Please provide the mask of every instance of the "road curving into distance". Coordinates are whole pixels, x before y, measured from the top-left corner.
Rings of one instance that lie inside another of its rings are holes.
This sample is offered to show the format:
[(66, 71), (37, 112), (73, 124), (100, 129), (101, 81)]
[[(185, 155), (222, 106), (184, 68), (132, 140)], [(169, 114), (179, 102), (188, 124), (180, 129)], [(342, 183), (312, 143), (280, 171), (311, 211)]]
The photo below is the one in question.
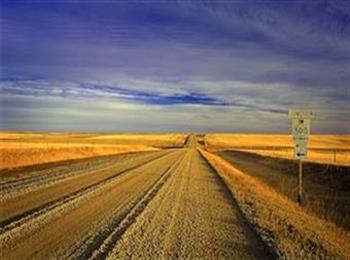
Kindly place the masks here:
[(108, 258), (113, 259), (128, 259), (133, 257), (147, 259), (172, 258), (199, 258), (203, 259), (226, 258), (263, 259), (271, 257), (263, 243), (247, 224), (231, 194), (219, 177), (197, 151), (195, 136), (189, 136), (183, 149), (173, 149), (115, 157), (100, 162), (79, 167), (72, 167), (72, 172), (68, 170), (70, 165), (60, 165), (56, 170), (52, 168), (48, 174), (42, 173), (10, 182), (1, 182), (0, 235), (1, 242), (0, 249), (1, 259), (12, 259), (33, 258), (40, 259), (55, 258), (94, 259)]

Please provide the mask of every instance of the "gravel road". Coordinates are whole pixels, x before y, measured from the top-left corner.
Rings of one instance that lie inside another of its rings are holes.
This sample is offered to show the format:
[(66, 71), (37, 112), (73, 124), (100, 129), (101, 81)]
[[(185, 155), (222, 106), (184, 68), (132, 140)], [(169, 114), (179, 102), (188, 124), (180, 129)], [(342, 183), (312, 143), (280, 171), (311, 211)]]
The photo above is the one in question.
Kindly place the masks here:
[(214, 259), (262, 259), (271, 258), (265, 246), (259, 238), (251, 229), (243, 217), (231, 194), (219, 177), (197, 151), (195, 137), (191, 136), (183, 148), (105, 158), (91, 163), (86, 162), (63, 164), (37, 173), (33, 172), (15, 180), (0, 180), (0, 192), (1, 198), (0, 219), (1, 259), (22, 259), (26, 258), (45, 259), (50, 258), (99, 259), (103, 258), (118, 259), (138, 258), (147, 259), (189, 258)]

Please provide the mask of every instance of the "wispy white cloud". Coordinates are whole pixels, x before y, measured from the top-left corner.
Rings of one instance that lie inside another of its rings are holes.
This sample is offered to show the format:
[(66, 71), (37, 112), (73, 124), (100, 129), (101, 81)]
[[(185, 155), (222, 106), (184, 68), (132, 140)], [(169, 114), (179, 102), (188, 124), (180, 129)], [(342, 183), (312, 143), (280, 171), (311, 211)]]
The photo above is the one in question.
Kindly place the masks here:
[(271, 131), (288, 131), (286, 112), (289, 107), (310, 107), (320, 115), (315, 125), (317, 131), (350, 131), (349, 126), (343, 123), (350, 120), (350, 92), (348, 83), (350, 79), (350, 7), (346, 1), (277, 2), (273, 1), (203, 1), (175, 1), (167, 4), (89, 3), (77, 9), (67, 2), (57, 4), (55, 8), (43, 3), (26, 4), (4, 3), (1, 27), (6, 37), (2, 37), (2, 72), (1, 93), (2, 127), (24, 129), (30, 126), (40, 129), (60, 127), (71, 130), (85, 129), (99, 125), (109, 130), (151, 129), (155, 128), (163, 130), (190, 129), (237, 131)]
[[(347, 99), (331, 98), (335, 91), (325, 89), (315, 94), (312, 89), (297, 89), (290, 85), (264, 84), (231, 81), (219, 82), (206, 81), (198, 82), (192, 81), (176, 83), (165, 84), (162, 91), (162, 82), (153, 82), (158, 91), (147, 92), (152, 82), (147, 79), (142, 86), (142, 80), (137, 80), (137, 86), (130, 87), (124, 83), (122, 88), (115, 86), (110, 82), (90, 82), (86, 83), (34, 81), (5, 81), (0, 84), (1, 94), (1, 113), (3, 117), (2, 128), (40, 129), (43, 125), (51, 130), (74, 130), (77, 126), (81, 126), (86, 130), (93, 131), (93, 127), (98, 127), (100, 131), (129, 131), (136, 127), (141, 127), (146, 131), (156, 130), (171, 131), (181, 130), (188, 131), (266, 131), (266, 125), (270, 125), (268, 131), (277, 132), (284, 132), (289, 131), (289, 120), (286, 115), (289, 107), (305, 107), (314, 109), (317, 116), (315, 132), (334, 131), (334, 126), (338, 126), (341, 133), (349, 129), (344, 122), (348, 119), (348, 112), (349, 106)], [(197, 94), (188, 94), (193, 90)], [(178, 91), (183, 96), (176, 96)], [(313, 96), (311, 102), (309, 96)], [(191, 99), (187, 98), (192, 95)]]

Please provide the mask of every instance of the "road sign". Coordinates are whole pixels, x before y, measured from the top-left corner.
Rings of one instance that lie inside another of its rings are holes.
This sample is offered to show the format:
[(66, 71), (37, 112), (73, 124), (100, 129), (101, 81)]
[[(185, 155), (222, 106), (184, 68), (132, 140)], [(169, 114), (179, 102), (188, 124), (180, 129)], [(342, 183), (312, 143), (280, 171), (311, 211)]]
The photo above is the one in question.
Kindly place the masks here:
[(289, 118), (291, 118), (292, 122), (292, 131), (293, 139), (308, 139), (308, 137), (310, 133), (310, 119), (314, 117), (314, 113), (312, 111), (308, 110), (300, 110), (293, 109), (289, 110)]
[(294, 154), (296, 159), (306, 159), (307, 157), (307, 145), (308, 139), (310, 132), (310, 120), (314, 117), (314, 113), (312, 111), (308, 110), (300, 110), (292, 109), (290, 110), (289, 111), (289, 117), (291, 118), (292, 124), (292, 134), (295, 146), (295, 150)]
[(289, 117), (292, 118), (314, 118), (314, 113), (310, 110), (291, 109), (289, 111)]
[(309, 110), (300, 110), (291, 109), (289, 112), (289, 118), (291, 118), (292, 124), (292, 133), (295, 146), (294, 149), (294, 157), (299, 160), (298, 189), (298, 202), (302, 204), (303, 198), (303, 175), (302, 160), (307, 158), (307, 149), (308, 139), (310, 132), (310, 120), (314, 117), (314, 113)]
[(293, 118), (292, 121), (292, 134), (294, 139), (307, 139), (310, 133), (310, 119), (308, 118)]
[(294, 153), (294, 157), (297, 159), (306, 159), (307, 157), (307, 139), (294, 139), (295, 145)]

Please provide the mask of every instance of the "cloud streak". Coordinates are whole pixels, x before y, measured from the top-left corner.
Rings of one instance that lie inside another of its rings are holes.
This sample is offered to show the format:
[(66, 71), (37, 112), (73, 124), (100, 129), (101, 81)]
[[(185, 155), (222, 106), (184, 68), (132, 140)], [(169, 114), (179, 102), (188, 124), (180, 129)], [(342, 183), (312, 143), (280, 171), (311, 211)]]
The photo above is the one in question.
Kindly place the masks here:
[(106, 84), (90, 83), (55, 82), (35, 81), (5, 81), (0, 84), (1, 88), (0, 93), (4, 95), (37, 96), (56, 96), (64, 98), (70, 97), (75, 98), (113, 98), (117, 100), (130, 101), (134, 101), (140, 103), (154, 105), (171, 105), (180, 104), (205, 105), (210, 106), (214, 105), (219, 106), (227, 106), (229, 103), (219, 99), (208, 96), (204, 94), (193, 92), (183, 93), (163, 94), (152, 91), (137, 90), (126, 87), (115, 86)]
[[(119, 119), (137, 129), (148, 128), (149, 121), (136, 116), (135, 108), (143, 107), (145, 117), (159, 119), (151, 123), (161, 128), (192, 129), (190, 125), (182, 124), (182, 118), (186, 118), (196, 125), (196, 129), (224, 131), (238, 131), (246, 129), (260, 131), (271, 131), (270, 125), (276, 125), (275, 131), (284, 131), (288, 129), (284, 123), (278, 124), (276, 120), (285, 120), (285, 114), (289, 107), (308, 107), (318, 111), (322, 119), (315, 129), (320, 132), (331, 131), (350, 132), (344, 121), (350, 121), (350, 89), (350, 4), (346, 1), (298, 1), (294, 2), (258, 1), (180, 1), (128, 3), (124, 2), (89, 2), (83, 5), (79, 3), (57, 2), (50, 4), (40, 1), (29, 4), (12, 2), (2, 3), (1, 30), (1, 63), (2, 67), (1, 86), (3, 118), (13, 114), (13, 118), (5, 118), (2, 128), (21, 128), (17, 99), (28, 106), (27, 118), (36, 119), (38, 106), (48, 113), (54, 113), (60, 122), (66, 118), (58, 111), (69, 101), (80, 105), (73, 108), (75, 116), (79, 109), (87, 109), (81, 102), (107, 104), (102, 113), (109, 114), (113, 106), (128, 112), (129, 120)], [(93, 117), (82, 116), (80, 122), (83, 130)], [(164, 119), (163, 113), (170, 110), (174, 124)], [(52, 107), (44, 101), (44, 97), (58, 105)], [(238, 126), (230, 118), (237, 118), (243, 126)], [(36, 126), (45, 130), (46, 124), (42, 122)], [(132, 118), (142, 123), (132, 123)], [(262, 123), (258, 127), (254, 120)], [(215, 126), (205, 126), (216, 122)], [(215, 115), (221, 118), (214, 120)]]

